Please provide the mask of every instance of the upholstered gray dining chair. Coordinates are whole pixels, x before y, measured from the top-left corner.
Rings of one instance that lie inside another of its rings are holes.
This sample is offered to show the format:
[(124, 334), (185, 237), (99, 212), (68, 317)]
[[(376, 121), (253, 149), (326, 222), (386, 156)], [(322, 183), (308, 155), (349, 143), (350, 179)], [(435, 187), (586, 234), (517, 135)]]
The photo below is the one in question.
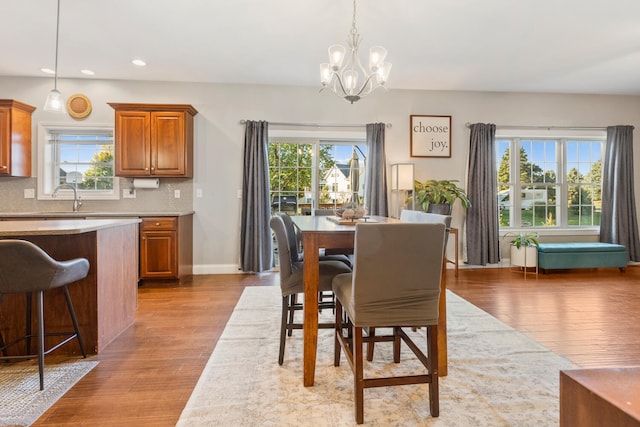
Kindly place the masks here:
[[(297, 253), (293, 253), (282, 216), (276, 215), (270, 219), (270, 225), (276, 236), (280, 274), (280, 283), (282, 298), (282, 309), (280, 335), (280, 343), (278, 363), (283, 365), (286, 335), (291, 335), (293, 329), (302, 329), (303, 324), (294, 321), (295, 312), (303, 309), (303, 304), (298, 302), (297, 295), (304, 292), (303, 275), (303, 262), (298, 259)], [(319, 262), (319, 292), (331, 291), (333, 277), (339, 274), (350, 272), (351, 268), (341, 261), (328, 260)], [(334, 300), (327, 301), (323, 300), (319, 302), (319, 308), (334, 308)], [(334, 323), (320, 323), (319, 328), (334, 328)]]
[[(87, 259), (79, 258), (66, 261), (57, 261), (51, 257), (39, 247), (29, 241), (9, 239), (0, 241), (0, 295), (24, 293), (26, 297), (26, 332), (24, 336), (8, 343), (2, 342), (0, 349), (3, 353), (0, 360), (7, 360), (33, 358), (38, 357), (40, 390), (44, 390), (44, 356), (76, 338), (84, 358), (86, 355), (77, 319), (67, 285), (86, 277), (89, 270), (89, 263)], [(44, 326), (44, 292), (55, 288), (62, 288), (74, 330), (73, 332), (56, 332), (46, 333)], [(7, 355), (7, 348), (24, 341), (26, 344), (26, 355)], [(37, 332), (33, 333), (31, 329), (31, 312), (32, 296), (36, 293), (36, 308)], [(45, 350), (45, 336), (56, 336), (63, 337), (59, 343)], [(31, 341), (35, 337), (37, 344), (37, 354), (31, 354)]]
[[(287, 235), (288, 242), (292, 256), (292, 260), (295, 262), (297, 256), (297, 261), (303, 261), (304, 253), (302, 242), (301, 232), (287, 213), (278, 213), (277, 215), (281, 217), (284, 223)], [(350, 267), (352, 266), (351, 261), (347, 255), (338, 253), (334, 254), (327, 254), (323, 250), (319, 257), (320, 261), (340, 261), (346, 264)]]
[[(353, 273), (339, 274), (333, 280), (332, 286), (336, 299), (335, 334), (335, 367), (340, 365), (341, 349), (345, 352), (354, 375), (355, 418), (358, 424), (364, 423), (364, 389), (372, 387), (429, 383), (429, 404), (431, 416), (438, 417), (439, 411), (437, 328), (441, 270), (443, 265), (445, 234), (445, 225), (441, 223), (365, 223), (356, 225), (355, 238), (355, 261)], [(399, 363), (401, 340), (405, 342), (427, 370), (414, 375), (379, 378), (364, 377), (363, 342), (393, 341), (394, 362)], [(425, 327), (427, 355), (422, 352), (403, 328), (417, 327)], [(363, 331), (372, 328), (391, 328), (391, 333), (384, 335), (364, 336)], [(343, 315), (346, 315), (348, 328), (343, 328)]]

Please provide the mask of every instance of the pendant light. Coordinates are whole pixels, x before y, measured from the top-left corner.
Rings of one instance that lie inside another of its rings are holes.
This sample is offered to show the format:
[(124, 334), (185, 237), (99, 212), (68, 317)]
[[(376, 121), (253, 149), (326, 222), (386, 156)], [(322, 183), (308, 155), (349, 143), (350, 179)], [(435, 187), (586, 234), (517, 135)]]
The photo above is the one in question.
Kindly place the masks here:
[(59, 29), (60, 7), (60, 0), (57, 0), (57, 11), (56, 34), (55, 64), (54, 71), (54, 88), (49, 93), (46, 99), (44, 107), (44, 111), (58, 113), (65, 113), (65, 102), (63, 96), (57, 89), (58, 63), (58, 51)]

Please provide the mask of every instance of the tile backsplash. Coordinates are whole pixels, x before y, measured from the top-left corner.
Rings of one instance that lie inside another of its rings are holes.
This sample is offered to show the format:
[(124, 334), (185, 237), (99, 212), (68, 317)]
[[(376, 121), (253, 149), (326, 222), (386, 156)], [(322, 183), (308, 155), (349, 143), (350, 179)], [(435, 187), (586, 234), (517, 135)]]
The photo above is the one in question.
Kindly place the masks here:
[[(84, 200), (80, 211), (95, 212), (184, 212), (193, 210), (193, 180), (189, 179), (169, 178), (160, 178), (160, 185), (158, 189), (136, 189), (136, 198), (122, 198), (122, 190), (132, 187), (132, 178), (120, 178), (120, 200)], [(1, 177), (0, 182), (0, 212), (6, 213), (41, 212), (72, 211), (72, 201), (55, 199), (41, 200), (34, 198), (25, 198), (25, 190), (33, 189), (37, 198), (37, 178)], [(180, 198), (175, 198), (175, 190), (180, 190)]]

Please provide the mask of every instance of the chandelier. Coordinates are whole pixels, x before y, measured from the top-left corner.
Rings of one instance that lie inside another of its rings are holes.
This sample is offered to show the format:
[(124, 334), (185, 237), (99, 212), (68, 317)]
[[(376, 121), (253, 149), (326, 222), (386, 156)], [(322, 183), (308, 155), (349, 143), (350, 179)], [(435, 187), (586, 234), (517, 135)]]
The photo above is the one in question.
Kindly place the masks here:
[[(353, 0), (353, 18), (351, 31), (347, 40), (347, 45), (350, 52), (347, 56), (347, 48), (341, 45), (333, 45), (328, 48), (329, 62), (320, 64), (320, 71), (322, 87), (320, 91), (328, 88), (334, 93), (352, 104), (369, 94), (379, 87), (383, 87), (387, 80), (392, 64), (384, 61), (387, 54), (386, 48), (378, 46), (372, 47), (369, 52), (368, 71), (362, 64), (358, 55), (360, 39), (356, 26), (356, 0)], [(359, 85), (360, 74), (363, 78), (363, 82)]]

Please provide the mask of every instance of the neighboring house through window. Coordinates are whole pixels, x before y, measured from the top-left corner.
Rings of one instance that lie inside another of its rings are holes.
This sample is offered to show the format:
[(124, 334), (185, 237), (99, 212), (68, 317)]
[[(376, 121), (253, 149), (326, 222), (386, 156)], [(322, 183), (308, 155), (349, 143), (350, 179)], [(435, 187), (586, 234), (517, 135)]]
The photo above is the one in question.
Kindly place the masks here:
[(496, 135), (497, 197), (498, 201), (499, 223), (501, 228), (538, 228), (542, 229), (561, 228), (599, 228), (602, 197), (602, 161), (604, 157), (605, 132), (592, 132), (592, 135), (570, 136), (556, 136)]
[(83, 199), (119, 199), (118, 178), (114, 176), (114, 150), (113, 127), (90, 127), (80, 126), (46, 125), (40, 124), (38, 135), (39, 150), (38, 155), (38, 199), (50, 199), (54, 191), (58, 186), (65, 184), (56, 195), (60, 198), (73, 198), (73, 190), (68, 187), (73, 186)]
[(269, 136), (269, 157), (270, 191), (272, 212), (284, 211), (294, 215), (309, 215), (316, 209), (335, 209), (347, 202), (363, 203), (365, 178), (366, 146), (364, 132), (355, 137), (312, 138), (308, 136), (294, 137)]

